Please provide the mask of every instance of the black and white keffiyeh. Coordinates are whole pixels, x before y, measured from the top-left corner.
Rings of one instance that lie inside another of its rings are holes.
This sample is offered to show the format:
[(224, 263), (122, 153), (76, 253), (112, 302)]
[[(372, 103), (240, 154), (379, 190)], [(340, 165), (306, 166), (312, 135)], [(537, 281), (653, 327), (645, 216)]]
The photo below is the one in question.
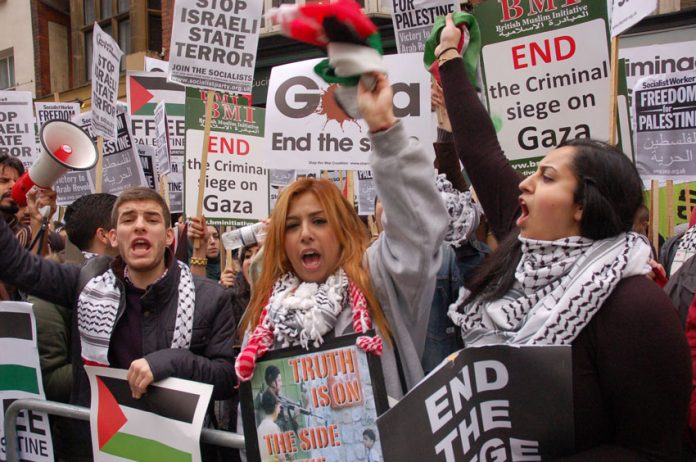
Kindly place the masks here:
[[(114, 270), (110, 269), (104, 273), (93, 278), (86, 284), (79, 296), (77, 307), (78, 324), (83, 360), (89, 363), (108, 366), (108, 348), (115, 324), (121, 296)], [(195, 289), (192, 275), (188, 266), (177, 260), (180, 271), (178, 290), (178, 300), (177, 313), (171, 348), (176, 349), (184, 349), (189, 348), (192, 336), (195, 301)]]
[(650, 247), (645, 238), (639, 234), (631, 232), (607, 239), (596, 241), (581, 237), (570, 237), (554, 241), (542, 241), (520, 238), (523, 254), (516, 271), (514, 287), (502, 298), (492, 302), (484, 302), (478, 299), (468, 302), (468, 291), (462, 287), (458, 301), (450, 306), (448, 314), (455, 324), (461, 327), (465, 345), (511, 344), (540, 345), (569, 345), (588, 323), (622, 278), (649, 273)]
[(454, 188), (449, 180), (447, 180), (445, 174), (439, 174), (436, 178), (436, 186), (444, 202), (448, 212), (449, 218), (449, 224), (443, 241), (455, 247), (459, 247), (465, 243), (478, 226), (481, 213), (482, 213), (480, 206), (472, 201), (472, 197), (470, 192), (462, 192)]
[(301, 281), (294, 273), (287, 273), (279, 278), (275, 284), (268, 305), (268, 320), (274, 327), (273, 333), (276, 342), (284, 347), (301, 345), (307, 349), (310, 341), (317, 347), (323, 342), (323, 336), (334, 328), (339, 315), (349, 300), (349, 280), (343, 269), (339, 268), (333, 275), (329, 276), (325, 282), (321, 284)]
[(696, 253), (696, 226), (690, 226), (684, 234), (680, 240), (677, 246), (677, 250), (683, 250), (692, 253)]

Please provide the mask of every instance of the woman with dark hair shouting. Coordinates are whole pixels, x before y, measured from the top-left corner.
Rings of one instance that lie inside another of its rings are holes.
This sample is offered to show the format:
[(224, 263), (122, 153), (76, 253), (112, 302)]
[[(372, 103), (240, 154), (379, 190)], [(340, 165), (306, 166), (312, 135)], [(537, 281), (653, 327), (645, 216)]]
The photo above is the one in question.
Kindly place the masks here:
[(450, 316), (461, 328), (465, 346), (497, 344), (522, 345), (570, 345), (572, 350), (573, 399), (575, 427), (575, 453), (562, 460), (653, 460), (678, 461), (687, 417), (691, 374), (688, 348), (675, 311), (666, 295), (647, 276), (650, 247), (643, 237), (631, 231), (634, 214), (642, 202), (642, 184), (637, 172), (624, 153), (604, 143), (587, 139), (574, 140), (550, 152), (539, 164), (537, 172), (522, 181), (506, 160), (490, 120), (466, 74), (458, 48), (462, 32), (448, 16), (436, 50), (446, 106), (452, 124), (455, 145), (500, 245), (482, 266), (450, 310)]

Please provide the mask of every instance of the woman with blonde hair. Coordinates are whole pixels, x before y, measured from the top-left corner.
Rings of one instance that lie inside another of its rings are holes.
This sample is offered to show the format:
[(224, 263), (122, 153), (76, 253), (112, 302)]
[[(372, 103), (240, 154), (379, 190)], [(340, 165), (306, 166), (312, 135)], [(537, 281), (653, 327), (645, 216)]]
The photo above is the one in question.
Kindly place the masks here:
[[(301, 345), (308, 349), (319, 346), (327, 338), (355, 333), (362, 334), (355, 343), (366, 352), (380, 355), (388, 396), (398, 399), (423, 377), (420, 360), (424, 347), (429, 310), (440, 260), (439, 248), (447, 225), (447, 212), (435, 187), (433, 164), (419, 144), (410, 140), (393, 113), (393, 93), (385, 75), (375, 74), (377, 83), (371, 92), (361, 84), (357, 95), (361, 113), (368, 126), (373, 150), (370, 159), (377, 190), (384, 208), (384, 233), (372, 244), (365, 228), (354, 209), (333, 184), (325, 180), (301, 179), (288, 186), (281, 194), (272, 213), (263, 252), (263, 272), (255, 284), (249, 307), (241, 321), (240, 332), (246, 336), (245, 345), (236, 362), (237, 377), (242, 381), (251, 379), (257, 358), (272, 349)], [(372, 326), (376, 329), (376, 336), (365, 335)]]

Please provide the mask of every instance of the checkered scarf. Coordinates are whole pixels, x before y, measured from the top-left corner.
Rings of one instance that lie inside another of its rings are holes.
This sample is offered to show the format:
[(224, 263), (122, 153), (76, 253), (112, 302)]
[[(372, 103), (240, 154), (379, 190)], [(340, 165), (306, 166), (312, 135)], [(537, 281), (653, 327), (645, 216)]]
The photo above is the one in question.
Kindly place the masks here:
[(468, 291), (462, 287), (459, 299), (451, 305), (448, 314), (455, 324), (461, 327), (465, 345), (510, 344), (553, 345), (569, 345), (588, 323), (622, 278), (649, 273), (650, 246), (642, 235), (631, 232), (607, 239), (596, 241), (581, 237), (570, 237), (554, 241), (541, 241), (522, 238), (522, 257), (516, 270), (514, 287), (502, 298), (492, 302), (479, 300), (467, 301)]
[[(117, 284), (117, 278), (111, 268), (104, 273), (93, 278), (86, 284), (79, 296), (77, 305), (78, 327), (80, 334), (83, 361), (88, 364), (108, 366), (108, 348), (116, 321), (120, 302), (121, 293)], [(195, 289), (192, 275), (187, 265), (177, 260), (180, 270), (178, 290), (178, 298), (177, 313), (171, 348), (176, 349), (188, 349), (191, 343), (195, 302)]]
[(436, 178), (436, 186), (444, 202), (448, 212), (449, 218), (448, 228), (443, 241), (455, 247), (459, 247), (468, 241), (468, 239), (478, 227), (482, 211), (479, 205), (473, 202), (470, 191), (462, 192), (452, 187), (452, 183), (447, 179), (445, 174), (439, 174)]
[[(353, 328), (356, 333), (365, 333), (372, 328), (366, 298), (360, 289), (348, 277), (340, 267), (338, 271), (321, 284), (302, 282), (291, 272), (280, 277), (276, 282), (268, 302), (262, 311), (258, 325), (250, 335), (248, 343), (236, 358), (235, 369), (240, 382), (250, 380), (253, 376), (256, 360), (273, 348), (276, 341), (283, 347), (300, 345), (306, 349), (310, 349), (310, 341), (315, 348), (323, 343), (323, 336), (334, 328), (337, 319), (344, 307), (344, 302), (347, 296), (351, 304), (353, 317)], [(357, 347), (380, 356), (383, 349), (382, 339), (378, 336), (371, 337), (362, 334), (356, 341)]]

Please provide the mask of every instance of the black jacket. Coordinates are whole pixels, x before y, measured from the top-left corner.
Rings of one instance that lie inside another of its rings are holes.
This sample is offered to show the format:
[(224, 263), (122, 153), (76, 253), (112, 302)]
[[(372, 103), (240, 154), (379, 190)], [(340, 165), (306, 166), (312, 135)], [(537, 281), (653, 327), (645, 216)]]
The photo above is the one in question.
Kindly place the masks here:
[[(174, 258), (168, 255), (169, 269), (166, 276), (148, 288), (142, 299), (143, 311), (142, 336), (143, 340), (142, 351), (150, 366), (156, 381), (169, 377), (177, 377), (212, 384), (214, 388), (213, 399), (225, 399), (232, 396), (236, 382), (233, 347), (235, 334), (235, 322), (232, 306), (233, 292), (223, 289), (220, 285), (203, 278), (194, 277), (196, 297), (193, 332), (190, 350), (170, 349), (175, 324), (178, 296), (179, 269)], [(11, 283), (33, 295), (70, 308), (76, 307), (79, 292), (84, 285), (80, 280), (80, 267), (52, 262), (31, 254), (21, 247), (5, 223), (0, 219), (0, 280)], [(89, 385), (80, 356), (79, 339), (73, 339), (73, 361), (75, 378), (71, 403), (89, 407), (90, 400)], [(125, 294), (122, 277), (124, 264), (120, 258), (99, 257), (88, 265), (101, 265), (101, 269), (93, 274), (103, 273), (110, 266), (114, 268), (122, 294), (119, 313), (125, 310)]]

